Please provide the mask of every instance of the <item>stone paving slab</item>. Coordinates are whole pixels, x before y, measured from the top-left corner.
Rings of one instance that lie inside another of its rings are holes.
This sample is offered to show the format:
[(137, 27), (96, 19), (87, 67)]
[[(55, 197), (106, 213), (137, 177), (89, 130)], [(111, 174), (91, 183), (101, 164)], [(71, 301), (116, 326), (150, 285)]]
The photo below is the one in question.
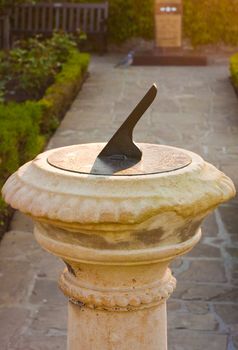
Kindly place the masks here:
[[(191, 67), (131, 67), (127, 69), (115, 69), (114, 65), (118, 60), (117, 56), (94, 57), (90, 69), (90, 76), (57, 131), (48, 144), (48, 148), (59, 147), (83, 142), (107, 141), (152, 83), (156, 82), (159, 86), (159, 97), (137, 126), (134, 139), (141, 142), (164, 143), (189, 149), (198, 153), (227, 173), (238, 187), (238, 158), (237, 154), (238, 140), (238, 101), (229, 81), (229, 72), (227, 66)], [(234, 200), (223, 206), (207, 219), (203, 226), (203, 238), (196, 248), (185, 257), (177, 259), (173, 265), (173, 271), (178, 280), (177, 288), (168, 304), (169, 350), (238, 350), (238, 201), (237, 196)], [(57, 287), (57, 279), (64, 263), (40, 249), (33, 237), (33, 226), (31, 220), (16, 211), (9, 230), (0, 244), (0, 346), (1, 350), (66, 350), (67, 302)]]

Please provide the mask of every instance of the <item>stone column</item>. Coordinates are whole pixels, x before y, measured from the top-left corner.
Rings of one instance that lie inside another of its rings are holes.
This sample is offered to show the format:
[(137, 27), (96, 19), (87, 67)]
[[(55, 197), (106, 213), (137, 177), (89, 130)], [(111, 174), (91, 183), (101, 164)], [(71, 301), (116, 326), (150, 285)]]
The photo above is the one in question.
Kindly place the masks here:
[(35, 222), (35, 236), (40, 245), (48, 251), (63, 259), (66, 265), (59, 282), (60, 288), (69, 299), (68, 350), (167, 350), (166, 300), (173, 291), (176, 283), (168, 266), (173, 259), (189, 251), (201, 238), (200, 224), (206, 215), (235, 194), (235, 189), (230, 179), (199, 156), (191, 152), (179, 150), (191, 158), (191, 163), (183, 168), (155, 174), (136, 176), (115, 176), (89, 175), (62, 170), (50, 165), (47, 159), (56, 150), (51, 150), (40, 155), (34, 160), (26, 164), (10, 177), (3, 188), (3, 195), (7, 203), (31, 216)]

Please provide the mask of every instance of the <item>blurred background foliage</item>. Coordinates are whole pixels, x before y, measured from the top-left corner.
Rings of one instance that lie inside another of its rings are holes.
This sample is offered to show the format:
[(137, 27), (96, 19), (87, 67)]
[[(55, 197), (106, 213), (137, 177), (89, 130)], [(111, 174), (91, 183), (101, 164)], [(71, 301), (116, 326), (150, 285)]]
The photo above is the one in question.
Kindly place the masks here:
[[(88, 54), (78, 51), (77, 45), (70, 36), (55, 32), (52, 37), (44, 40), (40, 36), (16, 42), (14, 47), (8, 51), (0, 51), (0, 189), (8, 176), (16, 170), (20, 165), (33, 158), (43, 149), (46, 141), (57, 127), (61, 119), (79, 91), (86, 73), (90, 58)], [(0, 194), (0, 236), (5, 223), (4, 217), (8, 217), (8, 210)]]
[(231, 79), (237, 93), (238, 96), (238, 53), (237, 53), (233, 55), (232, 56), (230, 59), (230, 69)]
[[(184, 37), (190, 40), (193, 46), (211, 44), (217, 44), (238, 45), (238, 0), (183, 0), (184, 14), (183, 19), (184, 33)], [(139, 37), (146, 39), (152, 39), (154, 36), (154, 21), (153, 17), (154, 9), (154, 0), (109, 0), (110, 11), (109, 22), (109, 38), (111, 42), (120, 43), (130, 38)], [(37, 0), (33, 1), (29, 0), (0, 0), (0, 8), (6, 8), (18, 3), (27, 2), (53, 2), (52, 0)], [(69, 2), (103, 2), (106, 0), (66, 0)], [(59, 0), (55, 0), (54, 2), (60, 2)], [(60, 1), (65, 3), (65, 0)]]
[[(153, 11), (154, 9), (154, 0), (109, 0), (109, 18), (108, 22), (109, 32), (109, 38), (112, 42), (119, 43), (123, 42), (130, 38), (137, 37), (141, 37), (147, 39), (152, 39), (154, 35)], [(68, 0), (71, 2), (104, 2), (106, 1), (86, 0)]]
[(190, 39), (193, 45), (216, 44), (222, 43), (229, 45), (238, 45), (238, 0), (184, 0), (184, 16), (183, 20), (184, 30), (184, 36)]

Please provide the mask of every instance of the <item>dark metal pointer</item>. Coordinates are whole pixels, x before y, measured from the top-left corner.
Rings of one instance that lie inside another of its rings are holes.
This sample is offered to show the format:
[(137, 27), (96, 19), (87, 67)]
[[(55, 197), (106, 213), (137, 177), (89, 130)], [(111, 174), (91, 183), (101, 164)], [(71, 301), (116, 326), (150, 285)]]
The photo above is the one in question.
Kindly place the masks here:
[(152, 86), (141, 100), (134, 109), (125, 121), (112, 137), (100, 153), (99, 152), (98, 158), (103, 161), (105, 159), (118, 160), (122, 160), (131, 159), (136, 162), (141, 160), (142, 154), (141, 150), (137, 147), (133, 141), (133, 131), (135, 126), (145, 112), (151, 104), (155, 98), (157, 93), (157, 87), (154, 83)]
[(133, 130), (137, 123), (156, 97), (157, 91), (155, 83), (148, 91), (121, 126), (115, 133), (106, 145), (99, 143), (76, 145), (62, 148), (50, 154), (47, 160), (50, 165), (66, 171), (69, 171), (81, 174), (107, 176), (132, 176), (149, 175), (177, 170), (189, 165), (192, 161), (191, 157), (184, 152), (165, 146), (153, 144), (140, 143), (138, 147), (133, 141)]

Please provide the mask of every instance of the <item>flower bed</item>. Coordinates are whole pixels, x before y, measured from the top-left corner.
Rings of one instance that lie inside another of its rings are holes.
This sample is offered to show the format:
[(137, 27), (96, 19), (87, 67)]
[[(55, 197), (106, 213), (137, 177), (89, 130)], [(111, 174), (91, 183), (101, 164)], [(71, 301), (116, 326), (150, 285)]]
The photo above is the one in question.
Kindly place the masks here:
[[(80, 88), (86, 73), (89, 62), (89, 54), (81, 53), (74, 47), (68, 47), (62, 60), (56, 60), (57, 64), (52, 68), (50, 80), (46, 74), (42, 80), (42, 85), (38, 84), (36, 88), (27, 86), (25, 93), (24, 91), (25, 85), (17, 84), (17, 74), (14, 75), (16, 99), (22, 101), (22, 96), (29, 96), (27, 89), (31, 89), (31, 100), (26, 100), (20, 103), (8, 98), (8, 87), (12, 88), (12, 84), (8, 84), (5, 89), (2, 88), (0, 108), (0, 188), (8, 176), (17, 169), (20, 165), (36, 156), (44, 147), (46, 141), (56, 128), (60, 120), (70, 105)], [(0, 196), (0, 232), (4, 230), (9, 213), (4, 202)], [(53, 83), (47, 87), (44, 92), (42, 86), (46, 87), (48, 82)], [(29, 81), (29, 85), (36, 83)], [(33, 75), (38, 73), (33, 70)], [(36, 96), (34, 101), (32, 95)]]
[(238, 96), (238, 53), (236, 54), (234, 54), (230, 59), (230, 68), (231, 80), (237, 94)]

